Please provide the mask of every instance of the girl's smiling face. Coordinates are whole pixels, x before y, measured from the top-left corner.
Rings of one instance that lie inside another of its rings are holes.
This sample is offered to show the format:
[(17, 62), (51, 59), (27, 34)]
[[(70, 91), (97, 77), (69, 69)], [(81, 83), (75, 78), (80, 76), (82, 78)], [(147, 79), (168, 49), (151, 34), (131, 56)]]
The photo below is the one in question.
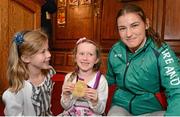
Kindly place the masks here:
[(96, 46), (90, 43), (86, 42), (82, 43), (80, 43), (77, 48), (77, 51), (75, 59), (76, 62), (78, 67), (80, 68), (78, 69), (85, 72), (88, 71), (93, 71), (94, 64), (95, 65), (98, 61), (98, 60), (96, 52)]
[(28, 65), (29, 69), (34, 69), (38, 70), (45, 69), (49, 69), (50, 67), (49, 63), (51, 56), (50, 52), (49, 51), (48, 41), (46, 41), (41, 49), (35, 54), (29, 57), (28, 58), (28, 62), (29, 60)]

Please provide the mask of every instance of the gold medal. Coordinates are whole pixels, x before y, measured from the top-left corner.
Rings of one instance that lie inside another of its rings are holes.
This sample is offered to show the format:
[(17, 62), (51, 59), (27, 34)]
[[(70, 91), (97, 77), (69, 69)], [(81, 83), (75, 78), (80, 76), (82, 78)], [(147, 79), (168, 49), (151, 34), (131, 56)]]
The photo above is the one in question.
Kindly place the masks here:
[(72, 93), (74, 95), (72, 96), (80, 97), (84, 97), (85, 93), (85, 88), (86, 90), (87, 86), (84, 82), (85, 81), (79, 80), (78, 81), (75, 85), (75, 87)]

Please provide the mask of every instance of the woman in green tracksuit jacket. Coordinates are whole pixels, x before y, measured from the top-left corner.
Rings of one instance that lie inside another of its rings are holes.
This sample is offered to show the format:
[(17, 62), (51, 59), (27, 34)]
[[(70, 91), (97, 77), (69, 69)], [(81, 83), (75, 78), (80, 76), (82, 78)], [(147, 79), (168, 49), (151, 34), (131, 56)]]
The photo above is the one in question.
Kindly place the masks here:
[[(118, 31), (121, 39), (113, 46), (109, 53), (108, 60), (108, 67), (106, 76), (109, 85), (115, 84), (116, 88), (112, 100), (112, 105), (108, 115), (123, 115), (121, 116), (130, 115), (167, 115), (176, 115), (174, 116), (180, 115), (180, 65), (178, 59), (175, 54), (172, 50), (169, 45), (162, 41), (149, 25), (149, 21), (146, 17), (142, 9), (138, 6), (132, 4), (128, 4), (122, 8), (119, 12), (117, 16), (117, 21)], [(166, 110), (164, 110), (159, 100), (155, 95), (160, 92), (163, 88), (166, 95), (168, 105)]]

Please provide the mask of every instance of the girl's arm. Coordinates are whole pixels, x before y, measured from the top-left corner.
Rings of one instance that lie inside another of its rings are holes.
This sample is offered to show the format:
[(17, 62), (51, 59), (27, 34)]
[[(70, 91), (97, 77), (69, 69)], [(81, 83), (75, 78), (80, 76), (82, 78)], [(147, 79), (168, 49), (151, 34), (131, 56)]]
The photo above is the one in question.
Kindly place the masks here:
[(95, 113), (102, 114), (104, 113), (106, 106), (107, 99), (108, 95), (108, 85), (107, 81), (104, 76), (105, 75), (101, 75), (101, 76), (98, 88), (97, 89), (97, 93), (98, 97), (97, 104), (96, 105), (90, 101), (89, 102), (91, 108)]
[(66, 75), (65, 78), (62, 88), (61, 100), (61, 104), (62, 106), (65, 110), (69, 108), (75, 103), (76, 99), (74, 97), (73, 99), (72, 92), (74, 85), (72, 82), (67, 82), (67, 80), (71, 74), (72, 73), (70, 73)]
[(4, 103), (5, 103), (5, 107), (4, 114), (7, 116), (23, 116), (23, 96), (22, 92), (14, 93), (13, 93), (8, 90), (6, 90), (3, 94), (2, 98)]

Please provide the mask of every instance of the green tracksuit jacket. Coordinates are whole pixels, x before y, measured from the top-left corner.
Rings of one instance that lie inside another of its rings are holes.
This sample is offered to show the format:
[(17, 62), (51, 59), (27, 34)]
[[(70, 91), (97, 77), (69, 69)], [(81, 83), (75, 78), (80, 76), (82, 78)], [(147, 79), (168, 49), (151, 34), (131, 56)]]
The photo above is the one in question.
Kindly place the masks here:
[(159, 49), (156, 45), (152, 39), (148, 38), (144, 46), (135, 53), (130, 53), (125, 45), (120, 41), (115, 44), (112, 48), (109, 53), (108, 60), (108, 67), (106, 77), (109, 85), (116, 84), (117, 88), (113, 96), (112, 105), (117, 105), (123, 107), (128, 110), (131, 114), (135, 115), (139, 115), (153, 112), (163, 110), (161, 104), (157, 99), (154, 94), (160, 91), (160, 87), (165, 88), (166, 97), (167, 97), (168, 106), (165, 115), (180, 115), (180, 67), (179, 60), (174, 53), (170, 47), (170, 46), (165, 43)]

